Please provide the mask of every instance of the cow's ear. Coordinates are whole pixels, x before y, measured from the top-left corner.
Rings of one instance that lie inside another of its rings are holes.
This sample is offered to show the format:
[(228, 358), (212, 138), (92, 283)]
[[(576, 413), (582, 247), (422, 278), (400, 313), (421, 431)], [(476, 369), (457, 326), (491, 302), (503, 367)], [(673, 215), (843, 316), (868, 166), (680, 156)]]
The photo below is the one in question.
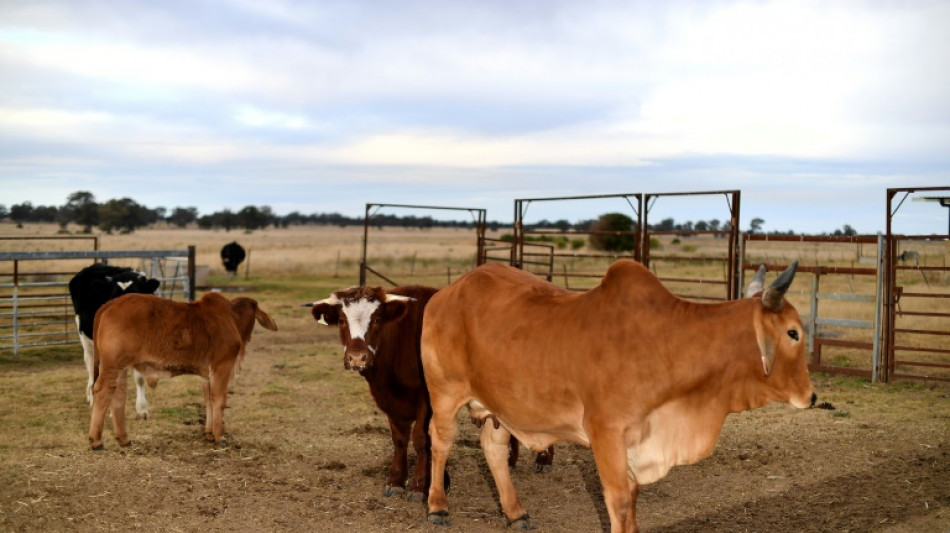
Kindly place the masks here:
[(395, 322), (401, 320), (406, 314), (408, 310), (408, 302), (405, 300), (391, 300), (381, 305), (381, 310), (382, 318), (388, 322)]
[(161, 283), (159, 280), (153, 278), (147, 280), (144, 287), (144, 293), (149, 294), (153, 294), (159, 287)]
[(311, 312), (315, 320), (316, 320), (327, 325), (335, 325), (339, 323), (339, 316), (340, 306), (326, 303), (316, 303), (311, 308)]

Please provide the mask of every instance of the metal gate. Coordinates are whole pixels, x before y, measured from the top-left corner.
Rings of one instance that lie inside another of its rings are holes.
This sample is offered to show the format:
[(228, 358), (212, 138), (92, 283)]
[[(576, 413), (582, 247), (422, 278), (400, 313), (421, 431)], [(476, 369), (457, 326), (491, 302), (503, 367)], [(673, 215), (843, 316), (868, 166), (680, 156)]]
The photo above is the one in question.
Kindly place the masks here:
[[(0, 349), (12, 348), (15, 356), (23, 347), (69, 344), (78, 340), (71, 301), (68, 291), (68, 282), (75, 273), (88, 264), (88, 260), (142, 259), (141, 269), (162, 282), (156, 294), (169, 299), (181, 294), (189, 301), (193, 301), (195, 293), (195, 246), (189, 246), (187, 250), (94, 251), (0, 252), (0, 264), (9, 266), (10, 270), (0, 271)], [(53, 261), (57, 268), (45, 271), (23, 269), (21, 263), (34, 263), (38, 261)], [(63, 261), (86, 260), (81, 266), (68, 268)]]
[[(368, 254), (369, 230), (373, 216), (377, 215), (380, 209), (387, 208), (452, 211), (466, 211), (472, 216), (476, 234), (476, 252), (473, 259), (475, 267), (485, 262), (486, 230), (486, 210), (481, 208), (433, 206), (393, 204), (367, 203), (365, 209), (359, 279), (359, 286), (366, 286), (367, 273), (371, 273), (394, 286), (400, 285), (378, 269), (370, 266)], [(451, 270), (448, 276), (451, 277)]]
[[(887, 190), (887, 226), (886, 259), (887, 264), (884, 301), (885, 311), (885, 346), (884, 355), (886, 370), (884, 381), (890, 377), (944, 381), (950, 381), (950, 284), (950, 266), (947, 259), (950, 254), (950, 235), (896, 235), (892, 233), (892, 219), (909, 195), (920, 192), (950, 192), (950, 187), (931, 187), (927, 188), (899, 188)], [(893, 203), (899, 196), (900, 200), (895, 207)]]

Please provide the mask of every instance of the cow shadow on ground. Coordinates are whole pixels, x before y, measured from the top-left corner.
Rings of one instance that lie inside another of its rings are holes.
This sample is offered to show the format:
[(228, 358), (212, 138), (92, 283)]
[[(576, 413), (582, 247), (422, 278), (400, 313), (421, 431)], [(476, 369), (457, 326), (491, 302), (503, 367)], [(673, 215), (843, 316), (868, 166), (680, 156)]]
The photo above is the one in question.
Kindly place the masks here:
[(769, 497), (743, 502), (733, 506), (652, 529), (650, 533), (680, 533), (718, 531), (792, 531), (803, 532), (848, 531), (873, 531), (897, 525), (908, 520), (944, 521), (943, 527), (950, 529), (950, 452), (946, 449), (933, 449), (925, 452), (889, 458), (862, 471), (827, 479), (815, 484), (794, 485), (787, 490)]

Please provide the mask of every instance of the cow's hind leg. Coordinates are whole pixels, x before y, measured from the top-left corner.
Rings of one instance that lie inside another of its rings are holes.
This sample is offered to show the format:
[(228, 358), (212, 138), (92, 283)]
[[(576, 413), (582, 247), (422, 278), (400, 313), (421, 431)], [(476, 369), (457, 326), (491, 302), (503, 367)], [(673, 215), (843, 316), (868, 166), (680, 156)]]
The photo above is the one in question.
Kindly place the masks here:
[(498, 490), (502, 508), (510, 528), (520, 530), (536, 529), (536, 527), (519, 500), (514, 486), (511, 479), (508, 463), (509, 445), (511, 435), (509, 431), (502, 426), (497, 427), (492, 423), (487, 423), (482, 426), (480, 438), (482, 449)]
[(133, 368), (133, 376), (136, 387), (136, 399), (135, 408), (139, 419), (149, 419), (149, 414), (146, 393), (146, 385), (144, 376), (137, 370)]
[(112, 400), (112, 413), (113, 427), (116, 440), (120, 446), (127, 446), (132, 443), (128, 436), (126, 424), (125, 409), (127, 390), (127, 383), (128, 369), (120, 371), (116, 384), (116, 390)]
[(390, 417), (389, 419), (391, 431), (391, 436), (393, 444), (393, 455), (388, 476), (384, 485), (383, 492), (384, 497), (402, 496), (405, 492), (406, 481), (408, 476), (408, 443), (410, 436), (410, 424), (394, 420)]
[(553, 445), (544, 450), (537, 453), (535, 464), (535, 471), (538, 473), (549, 473), (553, 469), (554, 449)]
[(434, 525), (449, 526), (450, 522), (446, 495), (445, 472), (447, 461), (457, 428), (457, 420), (456, 416), (462, 404), (451, 405), (451, 396), (445, 395), (449, 400), (438, 401), (434, 395), (432, 402), (433, 413), (429, 426), (429, 431), (431, 443), (431, 466), (430, 486), (428, 496), (428, 521)]
[(211, 426), (212, 435), (215, 445), (222, 447), (226, 447), (227, 443), (224, 438), (225, 429), (224, 416), (224, 412), (226, 405), (230, 376), (232, 375), (233, 363), (228, 363), (212, 369), (210, 377), (210, 391), (211, 407), (213, 419)]
[(103, 449), (102, 436), (105, 417), (116, 390), (118, 376), (121, 370), (116, 370), (115, 368), (103, 368), (97, 379), (93, 388), (93, 403), (90, 423), (89, 438), (91, 450), (99, 450)]

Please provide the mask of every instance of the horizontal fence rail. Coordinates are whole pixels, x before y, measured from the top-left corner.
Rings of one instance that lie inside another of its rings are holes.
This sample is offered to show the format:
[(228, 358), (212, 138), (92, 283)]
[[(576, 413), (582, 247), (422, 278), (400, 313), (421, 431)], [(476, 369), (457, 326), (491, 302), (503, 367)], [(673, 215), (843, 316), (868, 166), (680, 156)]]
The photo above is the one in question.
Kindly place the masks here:
[[(190, 246), (185, 250), (121, 250), (0, 252), (0, 265), (10, 265), (0, 270), (0, 349), (11, 349), (16, 356), (21, 348), (67, 344), (78, 341), (74, 312), (68, 289), (68, 281), (84, 266), (68, 268), (65, 263), (86, 260), (106, 262), (111, 259), (142, 259), (142, 270), (148, 277), (158, 279), (161, 283), (156, 295), (173, 300), (177, 295), (192, 302), (195, 294), (195, 246)], [(56, 266), (54, 270), (24, 272), (20, 265), (37, 261), (53, 262)]]

